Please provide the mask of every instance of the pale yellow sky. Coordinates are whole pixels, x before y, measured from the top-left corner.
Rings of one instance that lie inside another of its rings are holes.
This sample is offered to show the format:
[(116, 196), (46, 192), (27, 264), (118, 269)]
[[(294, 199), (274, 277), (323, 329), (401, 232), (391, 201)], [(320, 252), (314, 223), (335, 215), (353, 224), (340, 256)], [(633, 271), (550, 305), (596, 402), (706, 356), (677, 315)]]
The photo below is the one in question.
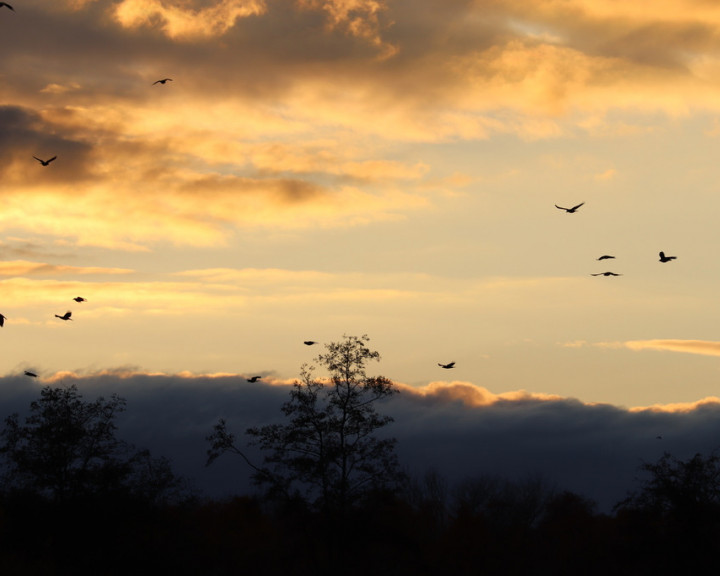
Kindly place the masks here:
[[(720, 394), (719, 319), (718, 154), (720, 150), (720, 7), (703, 1), (656, 1), (651, 11), (623, 1), (342, 0), (70, 1), (27, 0), (0, 15), (0, 153), (0, 313), (5, 314), (0, 373), (104, 370), (124, 366), (168, 373), (260, 373), (286, 381), (316, 354), (301, 342), (367, 333), (383, 356), (383, 375), (413, 387), (455, 380), (501, 395), (521, 390), (631, 407), (692, 402)], [(673, 263), (658, 263), (659, 250), (678, 257)], [(32, 158), (59, 157), (46, 168)], [(574, 215), (557, 208), (584, 203)], [(56, 319), (70, 309), (73, 322)], [(454, 360), (453, 372), (436, 366)], [(607, 270), (620, 277), (589, 276)], [(606, 252), (616, 259), (596, 262)]]

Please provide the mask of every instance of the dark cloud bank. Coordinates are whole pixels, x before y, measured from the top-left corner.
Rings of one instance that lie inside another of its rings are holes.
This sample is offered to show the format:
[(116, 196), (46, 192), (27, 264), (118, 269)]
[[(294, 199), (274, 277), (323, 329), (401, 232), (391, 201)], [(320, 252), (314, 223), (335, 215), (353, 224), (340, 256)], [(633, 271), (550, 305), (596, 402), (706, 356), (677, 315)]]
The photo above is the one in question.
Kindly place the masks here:
[[(708, 453), (720, 444), (720, 404), (708, 403), (686, 412), (631, 411), (608, 405), (587, 405), (575, 400), (502, 400), (488, 406), (472, 407), (446, 397), (403, 392), (384, 404), (382, 411), (396, 419), (386, 432), (397, 438), (400, 459), (411, 474), (421, 477), (430, 468), (441, 473), (450, 483), (487, 474), (514, 479), (539, 476), (559, 489), (572, 490), (596, 500), (601, 511), (607, 511), (631, 489), (635, 488), (641, 461), (655, 461), (666, 451), (683, 460), (697, 453)], [(281, 419), (280, 405), (288, 398), (288, 387), (247, 383), (243, 377), (188, 377), (117, 373), (58, 380), (53, 385), (76, 384), (86, 400), (115, 393), (127, 400), (127, 410), (118, 418), (118, 437), (151, 450), (154, 455), (170, 457), (177, 472), (189, 477), (205, 495), (216, 498), (252, 492), (248, 469), (240, 460), (227, 455), (205, 468), (206, 438), (219, 418), (224, 418), (242, 442), (245, 428)], [(15, 411), (25, 415), (31, 401), (38, 397), (42, 383), (22, 376), (0, 377), (0, 415), (3, 419)], [(250, 457), (260, 461), (260, 455), (249, 450)]]

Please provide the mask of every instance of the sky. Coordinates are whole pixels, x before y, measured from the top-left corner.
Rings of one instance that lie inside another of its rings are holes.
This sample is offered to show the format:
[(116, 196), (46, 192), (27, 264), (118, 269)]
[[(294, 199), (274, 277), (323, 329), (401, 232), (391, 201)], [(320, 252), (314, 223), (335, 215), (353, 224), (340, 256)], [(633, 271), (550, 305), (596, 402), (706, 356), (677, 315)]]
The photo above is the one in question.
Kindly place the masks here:
[[(718, 163), (720, 148), (720, 6), (706, 0), (657, 0), (650, 9), (620, 0), (16, 0), (0, 10), (0, 310), (7, 320), (0, 332), (0, 380), (9, 390), (26, 369), (38, 373), (38, 381), (20, 380), (29, 389), (74, 378), (88, 389), (112, 373), (121, 395), (148, 376), (207, 393), (209, 405), (223, 406), (216, 384), (261, 374), (260, 391), (281, 391), (328, 342), (366, 333), (383, 358), (378, 370), (423, 403), (434, 428), (453, 425), (440, 405), (464, 411), (470, 422), (505, 413), (508, 426), (526, 421), (497, 406), (545, 406), (543, 431), (573, 420), (556, 406), (608, 425), (676, 416), (703, 437), (713, 436), (704, 416), (718, 401), (720, 306)], [(660, 264), (659, 250), (678, 259)], [(655, 423), (641, 434), (655, 440)], [(44, 167), (32, 157), (57, 159)], [(583, 203), (574, 214), (558, 209)], [(590, 276), (610, 270), (621, 277)], [(56, 319), (70, 309), (72, 321)], [(455, 361), (452, 371), (437, 366)]]

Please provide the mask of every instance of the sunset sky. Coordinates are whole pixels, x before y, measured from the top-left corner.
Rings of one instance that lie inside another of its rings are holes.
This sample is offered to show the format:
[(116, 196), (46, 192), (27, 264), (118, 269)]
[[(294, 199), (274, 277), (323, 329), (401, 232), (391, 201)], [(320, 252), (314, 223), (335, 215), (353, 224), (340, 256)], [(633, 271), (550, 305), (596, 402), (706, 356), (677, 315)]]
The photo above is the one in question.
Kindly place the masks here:
[[(368, 335), (383, 359), (376, 371), (418, 394), (446, 396), (476, 407), (499, 399), (569, 400), (632, 411), (652, 407), (685, 412), (720, 395), (720, 4), (706, 0), (655, 0), (651, 7), (622, 0), (14, 0), (0, 10), (0, 310), (7, 319), (1, 331), (0, 373), (6, 380), (31, 369), (40, 375), (29, 386), (100, 373), (157, 374), (201, 382), (208, 375), (263, 376), (264, 383), (290, 383), (323, 348), (303, 346), (303, 340), (338, 341), (343, 334)], [(574, 215), (556, 209), (585, 202)], [(678, 259), (660, 264), (659, 250)], [(53, 317), (70, 310), (72, 322)], [(621, 277), (590, 276), (609, 270)], [(56, 157), (47, 167), (34, 160)], [(453, 371), (437, 366), (454, 360)]]

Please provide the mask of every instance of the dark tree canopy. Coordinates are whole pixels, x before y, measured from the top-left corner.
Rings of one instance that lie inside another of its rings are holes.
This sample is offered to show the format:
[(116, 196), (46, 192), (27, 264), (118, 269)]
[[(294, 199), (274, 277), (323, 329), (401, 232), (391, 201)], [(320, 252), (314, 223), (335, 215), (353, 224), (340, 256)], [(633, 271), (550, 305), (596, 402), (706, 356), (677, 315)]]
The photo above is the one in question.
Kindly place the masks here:
[(281, 407), (287, 422), (267, 425), (246, 429), (252, 444), (262, 449), (265, 454), (263, 466), (254, 466), (236, 446), (234, 436), (228, 432), (226, 422), (221, 419), (208, 439), (212, 444), (208, 454), (210, 463), (225, 451), (242, 456), (254, 470), (254, 481), (267, 488), (270, 495), (286, 497), (299, 496), (320, 509), (330, 511), (345, 511), (370, 491), (394, 488), (401, 476), (395, 449), (396, 439), (380, 436), (377, 432), (393, 421), (392, 417), (378, 413), (377, 405), (397, 392), (390, 380), (381, 376), (371, 377), (366, 374), (365, 367), (368, 362), (379, 360), (380, 354), (367, 348), (368, 337), (345, 336), (342, 341), (326, 344), (326, 353), (318, 355), (316, 362), (329, 370), (329, 378), (315, 378), (315, 366), (303, 365), (300, 379), (294, 383), (289, 400)]
[(152, 458), (147, 450), (138, 451), (115, 436), (116, 428), (115, 417), (125, 409), (125, 400), (113, 394), (108, 400), (102, 397), (92, 401), (84, 401), (76, 386), (66, 387), (43, 387), (39, 399), (30, 403), (30, 413), (22, 424), (17, 412), (6, 418), (4, 428), (0, 434), (0, 455), (5, 463), (2, 483), (5, 490), (32, 492), (51, 499), (61, 501), (80, 497), (124, 494), (155, 501), (177, 496), (186, 489), (184, 480), (174, 475), (168, 461), (163, 458)]
[(616, 508), (628, 510), (638, 510), (677, 520), (699, 520), (701, 516), (720, 519), (720, 456), (714, 452), (707, 456), (697, 454), (686, 460), (681, 460), (666, 452), (656, 463), (643, 463), (641, 469), (650, 475), (643, 482), (640, 490), (630, 493), (627, 498), (618, 504)]

